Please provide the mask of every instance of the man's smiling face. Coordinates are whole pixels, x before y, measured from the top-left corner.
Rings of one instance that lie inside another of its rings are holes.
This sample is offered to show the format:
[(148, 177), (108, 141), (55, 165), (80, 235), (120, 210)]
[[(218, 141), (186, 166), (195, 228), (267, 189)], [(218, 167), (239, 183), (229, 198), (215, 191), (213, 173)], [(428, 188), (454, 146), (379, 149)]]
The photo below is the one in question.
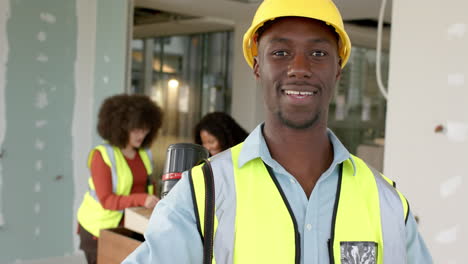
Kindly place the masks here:
[(258, 55), (254, 61), (254, 72), (257, 80), (264, 90), (264, 97), (268, 110), (268, 118), (279, 120), (282, 124), (294, 129), (305, 129), (320, 123), (326, 125), (329, 105), (335, 87), (341, 73), (340, 60), (338, 53), (337, 37), (332, 28), (319, 21), (307, 18), (293, 17), (285, 17), (277, 20), (261, 34), (258, 45)]

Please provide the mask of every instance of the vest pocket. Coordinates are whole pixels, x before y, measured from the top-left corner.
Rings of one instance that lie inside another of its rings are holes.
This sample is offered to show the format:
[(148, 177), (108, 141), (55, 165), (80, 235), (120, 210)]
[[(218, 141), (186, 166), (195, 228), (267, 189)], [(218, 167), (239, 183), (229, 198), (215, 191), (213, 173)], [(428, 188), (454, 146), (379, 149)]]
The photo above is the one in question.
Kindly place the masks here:
[(377, 243), (372, 241), (345, 241), (341, 242), (340, 241), (341, 261), (342, 264), (377, 264)]

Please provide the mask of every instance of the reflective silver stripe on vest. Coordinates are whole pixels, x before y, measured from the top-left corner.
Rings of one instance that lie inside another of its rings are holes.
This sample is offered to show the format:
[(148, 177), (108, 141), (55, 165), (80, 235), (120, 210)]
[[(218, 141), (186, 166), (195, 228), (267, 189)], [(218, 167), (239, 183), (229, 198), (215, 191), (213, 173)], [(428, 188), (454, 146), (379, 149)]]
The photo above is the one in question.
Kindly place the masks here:
[[(116, 193), (116, 189), (118, 178), (117, 180), (116, 165), (115, 158), (113, 148), (108, 144), (103, 144), (103, 145), (106, 149), (107, 153), (111, 163), (111, 167), (112, 181), (113, 192)], [(90, 195), (96, 202), (100, 203), (100, 202), (97, 196), (96, 191), (88, 187), (88, 191)], [(125, 211), (123, 210), (118, 210), (122, 213)]]
[(216, 263), (232, 264), (234, 258), (233, 254), (236, 210), (236, 194), (231, 151), (229, 150), (221, 153), (211, 159), (213, 172), (216, 177), (214, 177), (216, 193), (215, 202), (215, 213), (218, 220), (218, 226), (214, 238), (214, 254)]
[(368, 166), (371, 170), (375, 177), (378, 189), (379, 197), (383, 244), (384, 256), (383, 263), (399, 263), (403, 264), (407, 263), (406, 250), (406, 240), (405, 217), (401, 199), (394, 187), (392, 186), (383, 178), (379, 172), (370, 166)]
[[(117, 181), (116, 164), (115, 160), (114, 151), (111, 145), (107, 144), (103, 144), (103, 145), (106, 149), (106, 151), (111, 163), (112, 185), (113, 192), (115, 193), (116, 191)], [(99, 200), (97, 196), (96, 191), (88, 187), (88, 189), (90, 196), (94, 198), (95, 201), (99, 202)]]
[(111, 145), (107, 144), (103, 144), (104, 147), (106, 148), (107, 154), (110, 160), (111, 164), (112, 183), (112, 187), (113, 193), (116, 193), (117, 186), (118, 180), (116, 170), (116, 163), (115, 158), (114, 151)]
[[(116, 191), (118, 182), (118, 178), (116, 170), (116, 166), (115, 155), (114, 150), (112, 146), (108, 144), (104, 144), (105, 147), (109, 158), (111, 163), (112, 184), (113, 193), (116, 194)], [(119, 212), (123, 213), (125, 211), (123, 210), (119, 210)]]
[(99, 202), (99, 200), (95, 191), (88, 187), (88, 191), (92, 198), (94, 198), (95, 201)]

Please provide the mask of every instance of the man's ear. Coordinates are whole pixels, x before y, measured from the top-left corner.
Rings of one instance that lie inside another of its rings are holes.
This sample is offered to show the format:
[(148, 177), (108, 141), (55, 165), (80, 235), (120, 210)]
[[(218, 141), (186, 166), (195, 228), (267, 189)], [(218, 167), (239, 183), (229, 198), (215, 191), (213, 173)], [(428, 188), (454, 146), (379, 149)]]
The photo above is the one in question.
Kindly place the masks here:
[(260, 77), (259, 72), (259, 68), (258, 57), (254, 57), (253, 60), (253, 68), (254, 74), (257, 79)]

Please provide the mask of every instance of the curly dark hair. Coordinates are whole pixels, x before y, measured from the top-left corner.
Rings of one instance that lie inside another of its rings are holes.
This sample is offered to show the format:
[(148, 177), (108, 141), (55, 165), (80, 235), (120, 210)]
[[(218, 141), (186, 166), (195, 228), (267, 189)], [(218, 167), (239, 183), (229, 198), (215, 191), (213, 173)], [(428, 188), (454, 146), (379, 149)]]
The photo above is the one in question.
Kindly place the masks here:
[(194, 139), (197, 144), (202, 145), (202, 141), (200, 135), (200, 131), (204, 130), (208, 132), (217, 138), (222, 149), (225, 150), (240, 143), (244, 141), (248, 134), (231, 116), (223, 112), (213, 112), (204, 116), (196, 126), (194, 130)]
[(135, 94), (119, 94), (106, 98), (99, 109), (97, 129), (100, 136), (111, 144), (120, 148), (124, 148), (128, 145), (130, 131), (134, 129), (148, 129), (149, 131), (142, 143), (141, 147), (149, 147), (156, 137), (158, 131), (162, 124), (163, 114), (161, 108), (147, 96)]

